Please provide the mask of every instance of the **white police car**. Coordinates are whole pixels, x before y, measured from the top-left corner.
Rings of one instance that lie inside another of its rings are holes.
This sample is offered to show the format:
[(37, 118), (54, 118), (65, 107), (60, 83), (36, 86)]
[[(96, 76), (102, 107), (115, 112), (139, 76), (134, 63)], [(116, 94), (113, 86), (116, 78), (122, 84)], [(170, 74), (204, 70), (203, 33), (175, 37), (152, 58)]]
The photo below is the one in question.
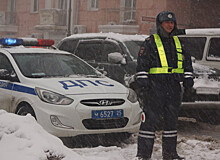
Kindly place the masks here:
[[(85, 62), (77, 57), (69, 53), (55, 49), (46, 49), (45, 46), (50, 45), (51, 41), (46, 41), (40, 40), (39, 43), (34, 39), (5, 39), (0, 39), (0, 108), (20, 115), (25, 115), (29, 113), (36, 118), (39, 124), (50, 133), (60, 137), (69, 137), (84, 134), (117, 133), (133, 133), (138, 131), (140, 123), (141, 114), (141, 110), (134, 91), (125, 87), (121, 84), (104, 76)], [(45, 47), (33, 47), (40, 44)], [(33, 46), (27, 48), (25, 45)]]

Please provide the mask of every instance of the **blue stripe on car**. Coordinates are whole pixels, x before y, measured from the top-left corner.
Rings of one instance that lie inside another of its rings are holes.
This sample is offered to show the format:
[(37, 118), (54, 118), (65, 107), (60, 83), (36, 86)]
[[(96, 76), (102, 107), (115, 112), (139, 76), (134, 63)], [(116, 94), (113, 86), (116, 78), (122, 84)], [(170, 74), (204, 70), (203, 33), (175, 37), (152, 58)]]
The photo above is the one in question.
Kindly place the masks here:
[(7, 89), (7, 90), (11, 90), (19, 92), (27, 93), (28, 94), (37, 95), (34, 88), (32, 88), (16, 84), (13, 85), (12, 83), (8, 82), (0, 81), (0, 88)]
[(34, 89), (34, 88), (27, 87), (15, 84), (13, 88), (14, 91), (16, 91), (30, 94), (35, 95), (37, 95)]

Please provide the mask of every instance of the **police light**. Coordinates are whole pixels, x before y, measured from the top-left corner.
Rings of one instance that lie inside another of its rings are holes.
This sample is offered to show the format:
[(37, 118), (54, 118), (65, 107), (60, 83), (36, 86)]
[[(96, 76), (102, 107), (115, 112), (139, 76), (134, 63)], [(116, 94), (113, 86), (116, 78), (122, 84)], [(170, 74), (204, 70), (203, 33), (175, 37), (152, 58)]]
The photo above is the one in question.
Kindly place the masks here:
[(19, 39), (13, 38), (1, 38), (0, 40), (0, 44), (4, 46), (20, 46), (18, 45), (29, 46), (45, 47), (49, 46), (47, 47), (54, 45), (54, 40), (48, 39), (44, 39), (28, 38), (17, 38)]
[(54, 40), (48, 39), (38, 39), (38, 45), (41, 46), (50, 46), (54, 45)]
[(6, 46), (15, 46), (22, 45), (23, 41), (22, 39), (10, 38), (1, 38), (0, 40), (0, 44)]

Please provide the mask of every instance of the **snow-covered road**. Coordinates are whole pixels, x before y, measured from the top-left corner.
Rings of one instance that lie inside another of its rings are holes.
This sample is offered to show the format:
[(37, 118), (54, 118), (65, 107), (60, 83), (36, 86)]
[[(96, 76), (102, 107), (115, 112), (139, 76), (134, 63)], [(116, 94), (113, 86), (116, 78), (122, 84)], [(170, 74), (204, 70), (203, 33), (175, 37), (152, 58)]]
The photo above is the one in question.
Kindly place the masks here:
[[(37, 123), (33, 117), (29, 115), (25, 116), (20, 116), (0, 110), (0, 160), (51, 160), (52, 156), (56, 160), (135, 160), (135, 156), (137, 151), (137, 135), (134, 135), (124, 143), (106, 147), (102, 146), (77, 148), (68, 148), (64, 146), (61, 140), (56, 137), (49, 134)], [(220, 126), (216, 126), (190, 121), (183, 121), (181, 120), (179, 124), (178, 153), (185, 156), (186, 160), (220, 160), (220, 141), (219, 136), (220, 130)], [(152, 160), (158, 160), (162, 159), (161, 154), (161, 132), (158, 132), (155, 141), (154, 150)]]

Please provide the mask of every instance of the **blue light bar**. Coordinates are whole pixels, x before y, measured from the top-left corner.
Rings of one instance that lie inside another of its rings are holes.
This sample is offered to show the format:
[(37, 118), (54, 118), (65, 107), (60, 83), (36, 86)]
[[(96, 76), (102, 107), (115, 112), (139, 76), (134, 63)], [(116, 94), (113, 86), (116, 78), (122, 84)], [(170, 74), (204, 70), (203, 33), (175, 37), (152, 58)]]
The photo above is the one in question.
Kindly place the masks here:
[(23, 40), (22, 39), (10, 38), (1, 38), (0, 40), (0, 44), (6, 46), (15, 46), (22, 45), (23, 44)]

